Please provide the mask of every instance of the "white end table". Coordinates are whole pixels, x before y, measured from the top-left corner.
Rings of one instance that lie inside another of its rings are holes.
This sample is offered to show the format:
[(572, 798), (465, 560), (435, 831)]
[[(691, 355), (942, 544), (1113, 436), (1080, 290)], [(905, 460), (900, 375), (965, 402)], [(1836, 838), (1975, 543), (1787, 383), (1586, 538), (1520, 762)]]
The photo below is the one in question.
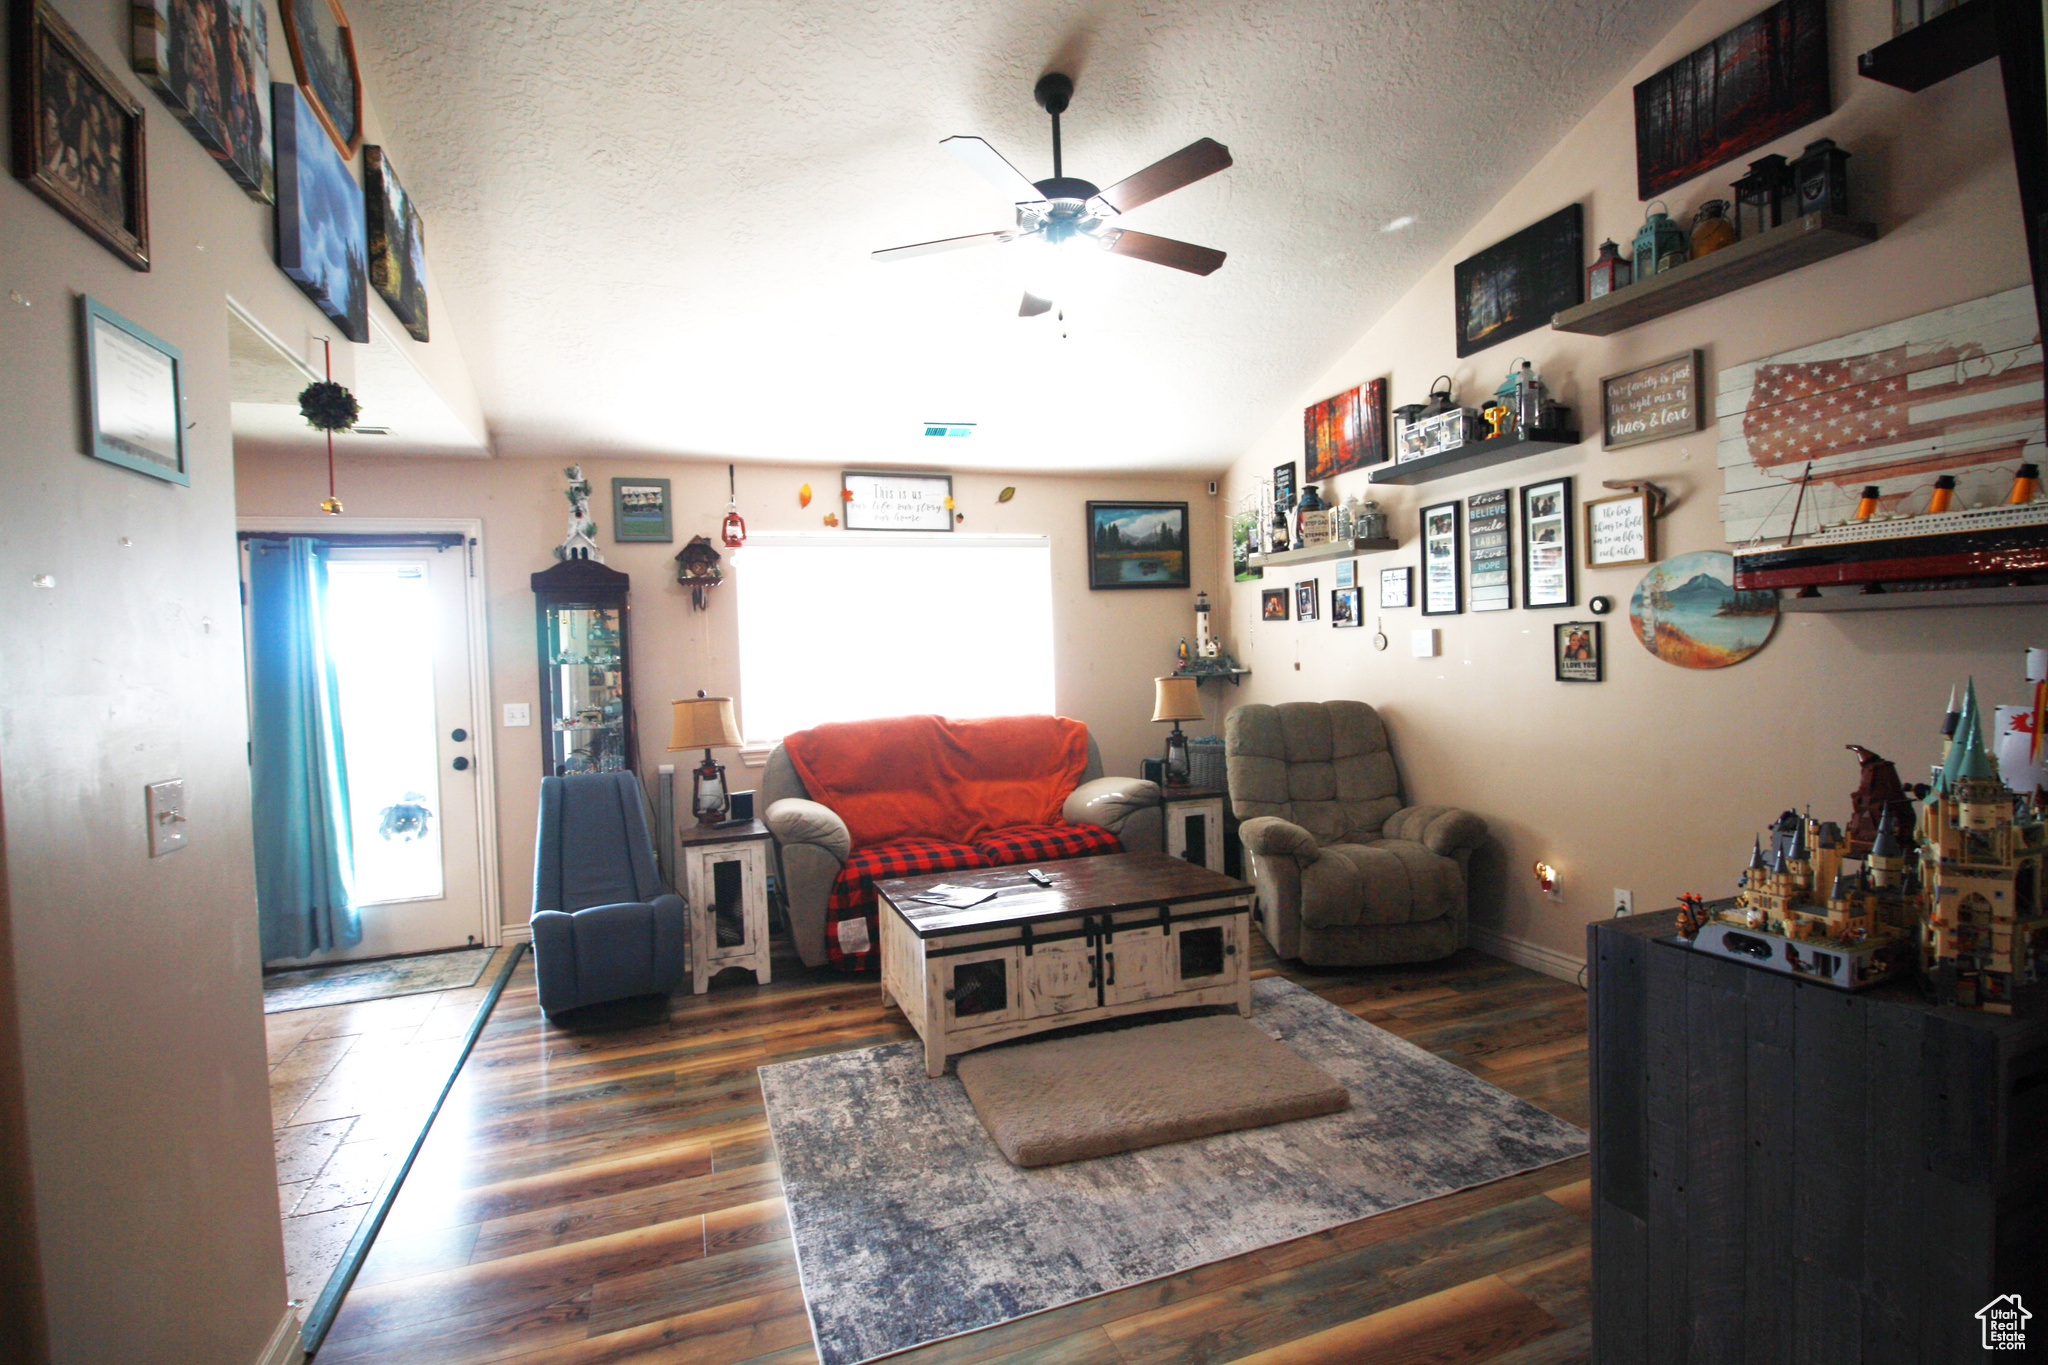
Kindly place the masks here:
[(676, 832), (676, 843), (682, 862), (689, 917), (688, 958), (694, 994), (706, 993), (711, 977), (732, 966), (752, 971), (758, 984), (769, 985), (771, 974), (767, 887), (768, 828), (757, 820), (723, 827), (701, 825)]
[(1165, 850), (1168, 855), (1203, 866), (1220, 874), (1225, 870), (1225, 802), (1227, 794), (1223, 789), (1191, 786), (1177, 787), (1162, 784), (1160, 788), (1165, 826)]

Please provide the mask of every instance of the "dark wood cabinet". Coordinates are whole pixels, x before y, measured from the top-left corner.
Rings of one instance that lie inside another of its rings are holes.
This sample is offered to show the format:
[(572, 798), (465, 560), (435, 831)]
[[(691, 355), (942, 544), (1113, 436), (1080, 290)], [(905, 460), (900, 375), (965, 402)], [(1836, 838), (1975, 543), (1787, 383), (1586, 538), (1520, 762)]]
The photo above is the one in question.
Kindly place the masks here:
[(1926, 1004), (1906, 985), (1852, 994), (1705, 955), (1673, 942), (1675, 912), (1598, 922), (1588, 928), (1591, 1051), (1594, 1343), (1600, 1365), (1664, 1365), (1917, 1362), (1935, 1365), (1995, 1356), (1981, 1348), (1977, 1312), (1998, 1295), (2018, 1293), (2036, 1316), (2030, 1337), (2048, 1348), (2048, 1024)]
[(593, 560), (570, 559), (529, 577), (536, 599), (544, 773), (551, 776), (633, 769), (636, 764), (636, 735), (630, 683), (628, 606), (631, 577)]

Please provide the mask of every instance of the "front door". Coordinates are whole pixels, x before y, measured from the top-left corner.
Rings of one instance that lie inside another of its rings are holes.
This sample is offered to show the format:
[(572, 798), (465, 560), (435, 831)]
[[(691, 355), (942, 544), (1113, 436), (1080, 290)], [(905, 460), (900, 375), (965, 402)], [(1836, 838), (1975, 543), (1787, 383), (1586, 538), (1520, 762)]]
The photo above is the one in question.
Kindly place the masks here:
[(471, 659), (467, 555), (461, 546), (335, 546), (329, 556), (328, 629), (338, 680), (354, 863), (354, 891), (362, 926), (362, 941), (353, 947), (291, 961), (294, 965), (415, 953), (479, 943), (484, 924)]

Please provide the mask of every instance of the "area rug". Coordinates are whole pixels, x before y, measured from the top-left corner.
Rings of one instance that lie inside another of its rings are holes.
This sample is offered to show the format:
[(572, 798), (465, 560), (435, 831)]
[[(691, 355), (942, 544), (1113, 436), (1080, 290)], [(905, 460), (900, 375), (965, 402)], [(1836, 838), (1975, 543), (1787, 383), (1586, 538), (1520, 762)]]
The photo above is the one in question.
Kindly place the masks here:
[(955, 1075), (926, 1079), (920, 1042), (897, 1043), (759, 1068), (766, 1109), (777, 1151), (804, 1292), (821, 1365), (850, 1365), (1143, 1282), (1580, 1155), (1588, 1148), (1584, 1132), (1286, 981), (1272, 977), (1253, 984), (1254, 1022), (1348, 1088), (1352, 1107), (1335, 1114), (1039, 1169), (1015, 1168), (996, 1150)]
[(486, 946), (425, 954), (269, 972), (263, 978), (265, 1014), (474, 986), (496, 949)]

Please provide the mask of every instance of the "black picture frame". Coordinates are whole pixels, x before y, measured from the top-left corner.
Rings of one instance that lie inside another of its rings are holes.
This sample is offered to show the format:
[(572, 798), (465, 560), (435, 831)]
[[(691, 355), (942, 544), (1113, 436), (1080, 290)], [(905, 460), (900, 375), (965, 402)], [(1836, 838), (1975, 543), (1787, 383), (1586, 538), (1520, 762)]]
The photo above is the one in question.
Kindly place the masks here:
[(1596, 621), (1571, 621), (1554, 623), (1553, 630), (1554, 675), (1556, 681), (1568, 683), (1595, 683), (1604, 681), (1604, 650), (1603, 623)]
[(1414, 605), (1413, 590), (1414, 571), (1412, 566), (1397, 566), (1380, 570), (1380, 584), (1379, 607), (1384, 610), (1409, 608)]
[(1422, 507), (1419, 513), (1420, 543), (1422, 555), (1421, 612), (1425, 617), (1462, 614), (1464, 603), (1460, 568), (1463, 555), (1463, 544), (1460, 501), (1453, 500)]
[(1296, 619), (1303, 622), (1312, 622), (1320, 619), (1320, 579), (1310, 579), (1299, 581), (1295, 584), (1295, 609)]
[(1273, 498), (1275, 507), (1282, 510), (1292, 510), (1297, 495), (1296, 464), (1290, 461), (1275, 467), (1273, 473)]
[(1566, 475), (1519, 489), (1523, 605), (1531, 610), (1574, 606), (1575, 592), (1573, 479)]
[(1639, 199), (1648, 201), (1830, 113), (1831, 101), (1826, 0), (1780, 0), (1634, 86), (1634, 117)]
[(16, 178), (136, 271), (150, 270), (145, 112), (121, 82), (47, 0), (12, 0), (9, 11), (12, 170)]
[(669, 543), (673, 542), (671, 481), (666, 478), (613, 477), (611, 481), (614, 539), (618, 543)]
[(1576, 201), (1456, 264), (1454, 274), (1457, 356), (1467, 357), (1540, 327), (1548, 326), (1556, 313), (1583, 302), (1583, 207)]
[(1261, 590), (1261, 620), (1266, 621), (1286, 621), (1291, 619), (1292, 588), (1270, 588)]
[(1089, 583), (1091, 590), (1128, 589), (1186, 589), (1192, 585), (1188, 502), (1155, 502), (1089, 501), (1086, 506)]
[(1360, 590), (1356, 586), (1331, 589), (1331, 602), (1330, 624), (1334, 628), (1356, 628), (1364, 625)]

